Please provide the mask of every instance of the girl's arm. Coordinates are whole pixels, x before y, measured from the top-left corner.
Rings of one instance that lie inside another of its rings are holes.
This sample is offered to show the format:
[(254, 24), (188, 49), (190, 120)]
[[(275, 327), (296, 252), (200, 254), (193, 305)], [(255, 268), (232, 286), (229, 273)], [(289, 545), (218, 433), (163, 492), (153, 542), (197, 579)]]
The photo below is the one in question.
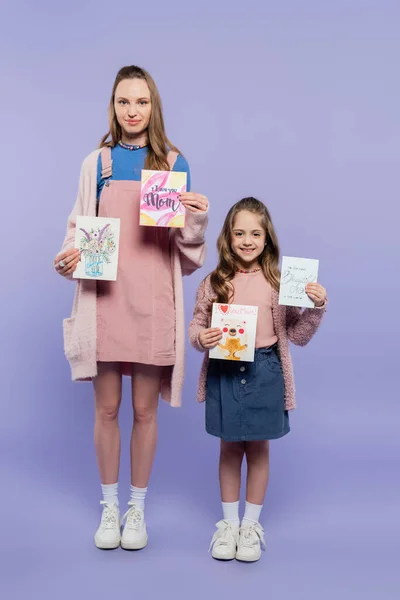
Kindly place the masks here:
[(202, 330), (209, 327), (210, 319), (210, 302), (207, 296), (206, 289), (206, 280), (203, 280), (198, 289), (196, 298), (196, 302), (193, 314), (193, 318), (189, 326), (189, 339), (192, 346), (200, 352), (204, 352), (207, 350), (201, 344), (199, 340), (199, 335)]
[(301, 346), (305, 346), (312, 338), (320, 325), (326, 310), (326, 302), (321, 308), (307, 308), (303, 310), (297, 307), (286, 307), (286, 329), (289, 340), (296, 345)]

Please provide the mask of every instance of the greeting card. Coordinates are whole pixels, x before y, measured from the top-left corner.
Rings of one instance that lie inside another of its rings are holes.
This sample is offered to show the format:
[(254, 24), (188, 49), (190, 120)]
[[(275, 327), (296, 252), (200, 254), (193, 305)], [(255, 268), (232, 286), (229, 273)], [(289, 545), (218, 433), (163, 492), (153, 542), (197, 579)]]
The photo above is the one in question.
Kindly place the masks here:
[(120, 219), (116, 218), (77, 216), (76, 223), (75, 245), (81, 252), (81, 259), (73, 275), (73, 278), (80, 279), (95, 279), (115, 281), (117, 277), (120, 225)]
[(317, 282), (318, 278), (319, 261), (315, 259), (308, 259), (284, 256), (282, 260), (281, 277), (279, 300), (279, 304), (282, 305), (311, 308), (315, 307), (314, 303), (305, 292), (306, 283)]
[(209, 357), (215, 359), (250, 362), (254, 361), (256, 331), (258, 311), (258, 307), (242, 305), (213, 303), (211, 327), (221, 328), (223, 334), (223, 338), (217, 346), (209, 352)]
[(187, 174), (184, 172), (142, 170), (141, 181), (140, 216), (140, 225), (166, 227), (183, 228), (185, 223), (185, 209), (180, 200), (180, 195), (186, 191), (187, 183)]

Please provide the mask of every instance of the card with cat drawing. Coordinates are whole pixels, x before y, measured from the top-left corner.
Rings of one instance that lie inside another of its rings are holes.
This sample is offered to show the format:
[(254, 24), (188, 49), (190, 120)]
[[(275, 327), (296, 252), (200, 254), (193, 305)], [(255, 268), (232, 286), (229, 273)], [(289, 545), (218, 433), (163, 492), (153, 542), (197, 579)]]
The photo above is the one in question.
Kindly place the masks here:
[(255, 344), (258, 311), (258, 307), (242, 305), (213, 303), (211, 327), (220, 328), (223, 334), (222, 340), (214, 349), (209, 350), (209, 357), (213, 359), (217, 359), (248, 362), (254, 362)]

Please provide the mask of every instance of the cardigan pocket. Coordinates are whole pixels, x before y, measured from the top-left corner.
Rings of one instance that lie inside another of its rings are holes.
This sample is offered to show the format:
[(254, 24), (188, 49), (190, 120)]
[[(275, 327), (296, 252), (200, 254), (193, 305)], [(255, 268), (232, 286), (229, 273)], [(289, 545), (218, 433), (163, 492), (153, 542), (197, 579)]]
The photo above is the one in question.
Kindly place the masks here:
[(73, 360), (79, 356), (79, 349), (75, 341), (74, 342), (75, 316), (71, 317), (63, 320), (64, 346), (64, 352), (67, 360)]

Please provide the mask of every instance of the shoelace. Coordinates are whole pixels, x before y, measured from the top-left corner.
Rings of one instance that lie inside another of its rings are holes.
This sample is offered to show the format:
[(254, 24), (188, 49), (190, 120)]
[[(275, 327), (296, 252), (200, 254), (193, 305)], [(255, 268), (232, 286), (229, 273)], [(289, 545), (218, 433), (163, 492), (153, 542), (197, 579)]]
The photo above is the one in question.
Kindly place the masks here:
[(127, 503), (130, 507), (123, 517), (123, 521), (127, 520), (125, 526), (130, 529), (139, 530), (139, 527), (142, 520), (143, 515), (143, 511), (134, 504)]
[(117, 514), (116, 507), (104, 501), (101, 501), (100, 504), (104, 506), (102, 516), (101, 523), (104, 529), (111, 529), (115, 527), (117, 523)]
[(219, 526), (217, 524), (217, 530), (214, 534), (210, 544), (209, 551), (210, 552), (215, 543), (218, 542), (218, 545), (223, 545), (227, 546), (234, 538), (233, 534), (233, 530), (230, 524), (226, 521), (222, 521)]
[(239, 542), (240, 546), (253, 547), (256, 542), (253, 536), (257, 536), (259, 538), (262, 548), (266, 550), (266, 545), (264, 537), (264, 531), (259, 523), (255, 523), (249, 527), (241, 527), (240, 532)]

